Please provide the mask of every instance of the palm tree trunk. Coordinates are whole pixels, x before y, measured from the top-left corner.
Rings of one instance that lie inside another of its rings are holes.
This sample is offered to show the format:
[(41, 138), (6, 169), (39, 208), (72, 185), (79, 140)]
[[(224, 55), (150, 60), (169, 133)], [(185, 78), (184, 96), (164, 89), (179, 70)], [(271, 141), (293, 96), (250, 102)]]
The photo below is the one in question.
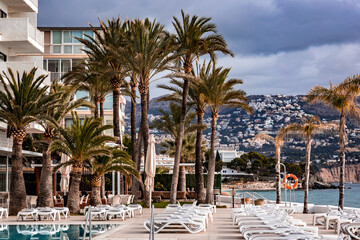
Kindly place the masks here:
[(208, 165), (207, 185), (206, 192), (206, 202), (212, 204), (213, 204), (213, 190), (214, 184), (215, 164), (215, 141), (216, 133), (217, 117), (217, 113), (212, 113), (212, 120), (211, 139), (211, 143), (209, 160)]
[[(52, 187), (53, 185), (51, 161), (51, 153), (47, 152), (47, 147), (44, 147), (43, 152), (43, 156), (41, 173), (40, 180), (40, 188), (38, 197), (37, 202), (37, 206), (40, 207), (52, 207), (54, 206), (53, 195), (53, 191)], [(50, 142), (47, 143), (50, 144)]]
[[(142, 134), (143, 139), (140, 138), (139, 141), (144, 140), (144, 154), (144, 165), (145, 167), (146, 159), (146, 151), (148, 143), (149, 135), (148, 115), (148, 86), (139, 86), (140, 93), (141, 99), (141, 120), (140, 127)], [(149, 191), (145, 190), (144, 192), (144, 196), (143, 201), (144, 199), (144, 205), (147, 206), (149, 201), (150, 195)], [(144, 173), (144, 177), (146, 178), (146, 173)]]
[[(142, 139), (142, 132), (140, 127), (139, 131), (138, 136), (136, 143), (136, 149), (134, 157), (135, 161), (134, 162), (136, 169), (140, 172), (141, 159), (141, 155)], [(135, 204), (138, 200), (139, 196), (139, 192), (140, 182), (136, 179), (132, 178), (134, 179), (132, 180), (136, 180), (132, 182), (132, 194), (135, 195), (134, 200)]]
[[(184, 78), (182, 101), (181, 114), (179, 124), (179, 131), (177, 135), (176, 142), (176, 146), (174, 159), (174, 163), (172, 179), (171, 188), (170, 201), (171, 205), (176, 203), (177, 190), (178, 184), (179, 166), (181, 155), (182, 143), (184, 135), (184, 128), (187, 103), (189, 88), (189, 80), (186, 78)], [(189, 73), (185, 71), (185, 75)]]
[(339, 190), (339, 208), (343, 209), (344, 207), (344, 197), (345, 177), (345, 146), (346, 136), (345, 125), (346, 121), (344, 112), (342, 111), (340, 114), (340, 121), (339, 140), (339, 144), (340, 148), (339, 152), (340, 168)]
[[(138, 164), (138, 149), (137, 145), (136, 126), (136, 91), (137, 87), (135, 83), (134, 79), (132, 79), (131, 84), (131, 95), (132, 93), (131, 102), (131, 116), (130, 114), (131, 122), (131, 145), (132, 151), (131, 153), (132, 157), (136, 170), (140, 171), (140, 164)], [(131, 190), (133, 195), (135, 195), (134, 199), (134, 203), (138, 201), (138, 196), (139, 186), (138, 181), (133, 175), (132, 177), (132, 183)]]
[(114, 83), (112, 83), (113, 89), (113, 129), (114, 137), (117, 138), (117, 141), (119, 144), (120, 140), (120, 91), (121, 81), (117, 81), (117, 79), (113, 79)]
[(24, 179), (23, 174), (23, 161), (22, 148), (23, 138), (17, 138), (13, 136), (12, 160), (11, 169), (10, 193), (9, 212), (10, 215), (15, 215), (21, 210), (27, 207), (26, 204), (26, 191)]
[(95, 97), (94, 104), (95, 108), (94, 106), (94, 118), (98, 118), (99, 117), (99, 113), (98, 108), (99, 102), (97, 97)]
[[(202, 161), (202, 155), (201, 151), (202, 145), (202, 134), (203, 130), (200, 128), (198, 129), (197, 130), (196, 147), (195, 172), (196, 183), (195, 188), (196, 192), (197, 200), (199, 203), (203, 203), (205, 201), (204, 182), (203, 172)], [(201, 125), (203, 124), (203, 120), (204, 112), (202, 111), (197, 113), (197, 122), (200, 126)]]
[(281, 204), (281, 169), (280, 162), (281, 164), (280, 151), (281, 153), (280, 147), (277, 143), (276, 146), (276, 159), (278, 168), (277, 171), (277, 179), (276, 196), (276, 204)]
[(69, 209), (71, 213), (79, 213), (80, 211), (80, 185), (82, 173), (83, 166), (82, 163), (78, 163), (73, 165), (71, 173), (70, 187), (69, 192), (67, 206)]
[(306, 136), (306, 153), (305, 172), (305, 179), (303, 189), (304, 187), (304, 202), (303, 213), (306, 213), (306, 215), (309, 211), (308, 206), (308, 202), (309, 184), (310, 168), (311, 144), (311, 136), (309, 135), (310, 136)]
[[(102, 98), (100, 101), (100, 118), (102, 118), (102, 124), (105, 124), (104, 114), (104, 110), (103, 106), (105, 101), (105, 98)], [(105, 175), (102, 175), (101, 178), (101, 193), (100, 191), (101, 197), (103, 197), (105, 196)]]
[(100, 191), (101, 183), (101, 176), (95, 175), (93, 175), (91, 181), (92, 192), (91, 194), (90, 203), (92, 206), (96, 206), (100, 204), (102, 204), (101, 201)]
[[(185, 192), (186, 190), (186, 171), (185, 166), (180, 166), (179, 169), (179, 176), (178, 191)], [(181, 163), (185, 163), (185, 161), (182, 157), (181, 162)]]

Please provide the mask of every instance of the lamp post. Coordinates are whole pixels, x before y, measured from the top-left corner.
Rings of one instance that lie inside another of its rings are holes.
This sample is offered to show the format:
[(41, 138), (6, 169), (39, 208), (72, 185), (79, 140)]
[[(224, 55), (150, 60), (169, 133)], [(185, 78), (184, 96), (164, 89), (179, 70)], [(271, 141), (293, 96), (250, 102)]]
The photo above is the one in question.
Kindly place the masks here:
[[(283, 166), (284, 170), (285, 171), (283, 173), (285, 178), (286, 174), (286, 166), (282, 163), (277, 163), (275, 167), (276, 171), (280, 172), (281, 175), (281, 166)], [(285, 180), (285, 191), (284, 189), (285, 193), (285, 206), (287, 206), (287, 202), (286, 187), (286, 177)], [(281, 186), (280, 188), (280, 197), (281, 195)], [(278, 180), (281, 181), (281, 179)]]

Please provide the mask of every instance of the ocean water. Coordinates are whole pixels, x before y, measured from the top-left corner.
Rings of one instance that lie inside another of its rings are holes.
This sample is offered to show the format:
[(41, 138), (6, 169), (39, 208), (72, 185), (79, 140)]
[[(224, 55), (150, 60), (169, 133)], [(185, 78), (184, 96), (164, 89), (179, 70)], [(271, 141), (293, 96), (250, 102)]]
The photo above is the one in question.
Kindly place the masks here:
[[(320, 190), (309, 190), (309, 203), (317, 205), (331, 205), (338, 206), (339, 193), (339, 189), (324, 189)], [(345, 207), (353, 207), (360, 208), (360, 184), (345, 184), (345, 192), (344, 203)], [(254, 191), (238, 190), (235, 192), (239, 193), (250, 192), (248, 193), (257, 192), (265, 198), (269, 200), (276, 200), (276, 190), (258, 190)], [(300, 189), (291, 191), (292, 201), (295, 202), (303, 203), (304, 197), (304, 191)], [(285, 199), (284, 189), (282, 189), (282, 201), (286, 200)], [(287, 190), (287, 197), (289, 201), (289, 190)]]

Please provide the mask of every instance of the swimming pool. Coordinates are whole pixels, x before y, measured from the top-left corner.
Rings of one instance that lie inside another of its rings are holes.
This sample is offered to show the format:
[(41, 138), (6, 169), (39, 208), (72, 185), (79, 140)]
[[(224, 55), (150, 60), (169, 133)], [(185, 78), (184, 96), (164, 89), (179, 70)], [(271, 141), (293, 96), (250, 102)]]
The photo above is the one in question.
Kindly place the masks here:
[[(84, 225), (74, 224), (42, 224), (44, 225), (36, 224), (12, 225), (0, 224), (0, 239), (17, 240), (17, 239), (28, 240), (38, 239), (41, 240), (74, 240), (83, 239), (84, 229)], [(92, 224), (92, 231), (91, 229), (92, 236), (98, 235), (104, 233), (119, 225), (113, 224)], [(89, 235), (89, 228), (86, 232), (86, 237), (90, 236)]]

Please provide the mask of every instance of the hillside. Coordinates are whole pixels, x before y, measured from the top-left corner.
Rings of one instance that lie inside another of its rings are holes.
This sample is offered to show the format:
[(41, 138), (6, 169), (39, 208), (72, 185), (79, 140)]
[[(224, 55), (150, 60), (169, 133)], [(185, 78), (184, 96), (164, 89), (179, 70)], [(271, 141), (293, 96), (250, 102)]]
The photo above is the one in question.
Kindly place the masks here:
[[(224, 109), (219, 114), (217, 130), (217, 148), (232, 148), (247, 152), (253, 150), (269, 156), (274, 156), (274, 146), (269, 143), (262, 143), (254, 142), (254, 136), (260, 132), (264, 132), (275, 135), (278, 129), (290, 123), (300, 122), (303, 117), (309, 114), (319, 116), (323, 122), (337, 121), (338, 117), (338, 113), (329, 107), (322, 104), (307, 104), (303, 95), (296, 96), (278, 95), (248, 95), (249, 103), (254, 109), (254, 113), (250, 115), (240, 109), (236, 109), (232, 108)], [(325, 164), (335, 164), (337, 156), (338, 142), (337, 134), (336, 133), (326, 136), (320, 136), (314, 141), (312, 153), (312, 159), (320, 165)], [(347, 122), (347, 132), (349, 135), (347, 160), (350, 162), (357, 162), (358, 158), (360, 139), (360, 135), (359, 122), (349, 119)], [(292, 162), (304, 161), (305, 151), (305, 142), (301, 139), (290, 139), (283, 149), (283, 156), (284, 160)], [(151, 121), (159, 116), (158, 108), (167, 109), (169, 105), (165, 102), (156, 102), (157, 99), (151, 99), (149, 106), (149, 121)], [(204, 132), (204, 136), (208, 141), (210, 138), (210, 128), (211, 120), (209, 111), (207, 111), (204, 118), (204, 122), (208, 127)], [(164, 140), (166, 136), (156, 130), (152, 130), (158, 141)], [(130, 102), (126, 107), (126, 116), (130, 116)], [(128, 118), (126, 128), (130, 133), (130, 124)], [(140, 116), (140, 104), (137, 107), (138, 119)]]

